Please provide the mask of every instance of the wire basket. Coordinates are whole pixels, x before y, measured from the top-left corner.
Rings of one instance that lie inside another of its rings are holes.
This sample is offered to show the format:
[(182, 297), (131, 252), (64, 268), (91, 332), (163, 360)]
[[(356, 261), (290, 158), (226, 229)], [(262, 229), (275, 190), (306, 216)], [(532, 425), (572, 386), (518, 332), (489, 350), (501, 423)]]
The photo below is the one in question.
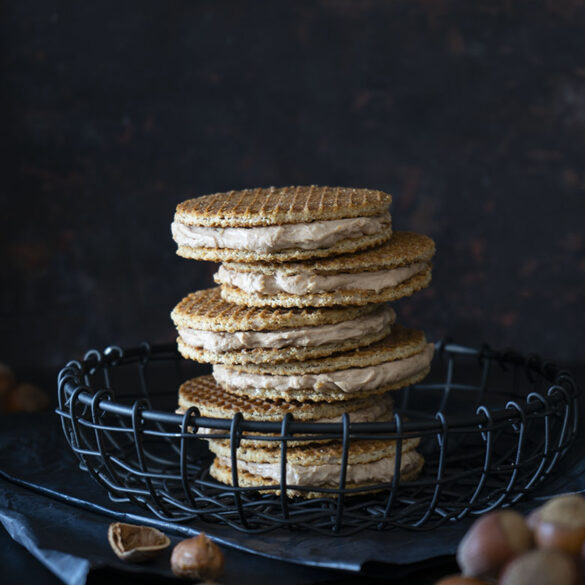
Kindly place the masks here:
[[(305, 529), (327, 534), (347, 535), (367, 529), (381, 530), (398, 527), (420, 530), (431, 529), (447, 521), (479, 514), (517, 501), (551, 474), (573, 441), (578, 424), (578, 389), (572, 375), (533, 355), (525, 356), (513, 351), (497, 352), (485, 345), (477, 350), (444, 341), (437, 343), (431, 374), (425, 381), (394, 393), (395, 410), (391, 422), (351, 423), (345, 414), (340, 423), (302, 423), (287, 414), (281, 422), (247, 422), (239, 412), (230, 420), (201, 417), (196, 407), (176, 415), (177, 387), (188, 378), (203, 373), (202, 367), (179, 356), (174, 344), (152, 346), (146, 343), (128, 350), (113, 345), (102, 352), (89, 350), (82, 361), (71, 361), (58, 373), (58, 411), (66, 439), (86, 472), (107, 489), (113, 501), (132, 502), (151, 511), (157, 518), (177, 522), (200, 521), (225, 524), (245, 533), (262, 533), (281, 528)], [(391, 439), (397, 441), (397, 453), (407, 438), (420, 438), (419, 452), (426, 458), (422, 472), (415, 481), (401, 480), (399, 455), (392, 481), (357, 490), (348, 488), (345, 481), (349, 446), (353, 440)], [(285, 472), (289, 442), (331, 440), (342, 441), (341, 469), (337, 487), (298, 486), (294, 489), (323, 492), (322, 498), (288, 498)], [(281, 481), (258, 488), (240, 487), (235, 454), (243, 436), (269, 442), (280, 451)], [(212, 459), (206, 440), (230, 440), (233, 486), (223, 485), (208, 475)], [(201, 435), (201, 428), (214, 429), (214, 436)]]

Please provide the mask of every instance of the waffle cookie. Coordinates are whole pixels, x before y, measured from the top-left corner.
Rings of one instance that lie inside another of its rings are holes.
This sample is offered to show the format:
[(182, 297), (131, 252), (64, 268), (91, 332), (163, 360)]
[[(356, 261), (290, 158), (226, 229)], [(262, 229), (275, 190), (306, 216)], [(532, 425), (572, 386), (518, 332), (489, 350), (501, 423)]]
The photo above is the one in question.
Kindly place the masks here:
[[(287, 453), (286, 482), (294, 488), (287, 491), (287, 495), (308, 498), (320, 497), (328, 494), (318, 491), (319, 487), (334, 488), (339, 486), (341, 468), (342, 448), (341, 442), (337, 441), (332, 443), (307, 445), (288, 448)], [(396, 442), (388, 440), (356, 440), (351, 442), (349, 448), (346, 481), (346, 488), (353, 489), (392, 481), (396, 468)], [(240, 487), (257, 487), (274, 485), (280, 482), (280, 450), (259, 448), (242, 446), (237, 450), (238, 482)], [(400, 481), (412, 480), (418, 475), (424, 463), (424, 459), (415, 449), (418, 444), (419, 439), (406, 439), (402, 442), (400, 464)], [(211, 440), (210, 449), (217, 455), (210, 470), (211, 476), (223, 483), (232, 485), (230, 448), (227, 443)], [(293, 489), (301, 486), (312, 489), (306, 490)]]
[[(390, 420), (393, 413), (391, 396), (356, 398), (338, 403), (285, 401), (281, 399), (272, 400), (235, 395), (226, 392), (216, 384), (212, 376), (207, 375), (191, 379), (182, 384), (179, 390), (179, 407), (177, 412), (181, 414), (191, 407), (198, 407), (201, 416), (222, 419), (231, 419), (235, 413), (242, 413), (245, 420), (280, 422), (286, 414), (292, 414), (295, 420), (307, 422), (340, 422), (344, 413), (348, 413), (351, 423), (366, 422), (377, 422)], [(276, 441), (256, 440), (243, 439), (242, 445), (254, 445), (266, 448), (280, 448), (280, 443)], [(228, 432), (208, 428), (200, 427), (197, 432), (204, 435), (223, 434)], [(303, 444), (303, 441), (288, 441), (289, 445)]]
[(350, 253), (381, 244), (391, 237), (391, 220), (388, 208), (392, 197), (380, 191), (350, 188), (309, 186), (256, 189), (218, 193), (184, 201), (177, 206), (172, 229), (173, 237), (178, 246), (178, 255), (188, 258), (224, 262), (292, 261)]
[(378, 247), (357, 253), (309, 262), (244, 264), (232, 262), (222, 264), (213, 279), (221, 285), (223, 298), (233, 303), (250, 306), (291, 307), (349, 305), (361, 305), (391, 301), (410, 295), (427, 286), (431, 280), (431, 268), (430, 261), (435, 251), (434, 241), (426, 236), (409, 232), (395, 232), (390, 240)]
[(184, 357), (206, 363), (240, 364), (245, 363), (270, 363), (317, 358), (371, 344), (387, 336), (396, 317), (394, 310), (388, 306), (374, 304), (361, 307), (311, 308), (303, 309), (249, 308), (231, 303), (221, 298), (220, 289), (216, 287), (191, 293), (174, 308), (171, 315), (179, 334), (178, 343), (179, 351)]
[(401, 388), (420, 381), (428, 374), (435, 347), (426, 341), (424, 333), (394, 324), (391, 334), (382, 340), (366, 347), (318, 359), (270, 364), (243, 364), (235, 366), (216, 364), (213, 368), (213, 375), (219, 385), (230, 393), (252, 397), (303, 401), (343, 401), (353, 398), (382, 394), (389, 390)]

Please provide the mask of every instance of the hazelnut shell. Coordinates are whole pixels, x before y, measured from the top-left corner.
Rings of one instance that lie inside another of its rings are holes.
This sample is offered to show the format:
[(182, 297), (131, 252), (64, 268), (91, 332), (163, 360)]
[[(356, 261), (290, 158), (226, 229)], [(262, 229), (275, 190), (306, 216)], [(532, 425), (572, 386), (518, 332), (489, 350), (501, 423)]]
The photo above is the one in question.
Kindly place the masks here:
[(170, 539), (163, 533), (156, 529), (151, 527), (128, 524), (118, 522), (110, 524), (108, 531), (108, 540), (112, 549), (121, 560), (131, 562), (143, 562), (156, 556), (170, 546)]

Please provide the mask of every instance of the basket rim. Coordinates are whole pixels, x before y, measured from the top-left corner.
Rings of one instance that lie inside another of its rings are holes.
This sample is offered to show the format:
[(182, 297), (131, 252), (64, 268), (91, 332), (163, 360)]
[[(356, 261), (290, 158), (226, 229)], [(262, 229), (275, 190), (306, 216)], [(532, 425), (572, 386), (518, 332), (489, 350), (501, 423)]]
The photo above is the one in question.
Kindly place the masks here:
[[(535, 354), (522, 354), (514, 350), (494, 351), (487, 344), (474, 348), (454, 343), (448, 338), (435, 342), (436, 358), (443, 361), (445, 354), (458, 354), (477, 358), (481, 366), (486, 359), (498, 363), (504, 372), (508, 366), (524, 367), (529, 378), (534, 374), (540, 375), (550, 383), (545, 396), (534, 391), (518, 400), (508, 400), (503, 407), (479, 405), (474, 414), (463, 417), (448, 416), (439, 411), (435, 413), (434, 420), (407, 420), (399, 413), (394, 413), (392, 421), (349, 423), (350, 433), (359, 436), (363, 434), (395, 434), (402, 437), (411, 434), (443, 432), (447, 426), (450, 430), (483, 427), (505, 421), (512, 423), (520, 422), (528, 416), (563, 402), (568, 403), (580, 394), (580, 389), (570, 371), (559, 369), (554, 362), (546, 361)], [(178, 352), (175, 343), (152, 344), (144, 342), (138, 346), (123, 348), (117, 345), (108, 346), (102, 352), (92, 349), (86, 352), (82, 360), (71, 360), (60, 370), (57, 378), (59, 398), (58, 414), (64, 414), (65, 400), (75, 394), (78, 401), (93, 409), (97, 407), (107, 413), (132, 418), (137, 406), (144, 421), (172, 424), (186, 428), (185, 424), (192, 428), (192, 434), (199, 427), (230, 432), (234, 418), (201, 417), (196, 407), (192, 407), (183, 414), (149, 408), (146, 400), (138, 399), (132, 406), (114, 402), (114, 391), (94, 389), (84, 383), (83, 377), (88, 373), (93, 374), (97, 369), (153, 359), (183, 359)], [(309, 434), (340, 435), (347, 423), (343, 421), (324, 423), (294, 421), (293, 417), (287, 416), (287, 432), (291, 434)], [(239, 431), (273, 434), (280, 434), (283, 429), (283, 421), (254, 421), (241, 418), (238, 425)], [(425, 386), (425, 381), (412, 386), (421, 388)]]

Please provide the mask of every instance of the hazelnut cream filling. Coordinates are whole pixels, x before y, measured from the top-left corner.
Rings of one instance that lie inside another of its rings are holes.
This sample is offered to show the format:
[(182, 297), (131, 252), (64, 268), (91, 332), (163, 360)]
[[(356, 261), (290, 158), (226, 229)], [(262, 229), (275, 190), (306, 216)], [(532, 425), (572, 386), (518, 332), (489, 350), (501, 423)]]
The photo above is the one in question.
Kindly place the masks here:
[(390, 227), (390, 213), (385, 213), (379, 216), (348, 218), (344, 219), (248, 228), (242, 227), (225, 228), (188, 225), (176, 220), (171, 225), (173, 237), (178, 245), (196, 248), (223, 248), (261, 252), (272, 252), (291, 248), (314, 249), (330, 247), (341, 240), (375, 234)]
[(300, 390), (315, 390), (320, 392), (335, 391), (347, 393), (362, 391), (374, 390), (382, 386), (399, 383), (424, 370), (430, 365), (434, 351), (433, 343), (428, 343), (422, 351), (406, 358), (385, 362), (372, 366), (360, 368), (351, 368), (330, 372), (314, 374), (284, 375), (273, 375), (246, 373), (230, 366), (215, 364), (213, 368), (213, 375), (217, 383), (227, 389), (233, 388), (247, 391), (253, 396), (256, 390), (272, 390), (277, 391)]
[(213, 352), (222, 352), (258, 348), (283, 348), (293, 346), (301, 347), (316, 346), (358, 339), (375, 334), (383, 333), (395, 319), (395, 312), (389, 307), (384, 307), (375, 312), (355, 319), (333, 324), (293, 329), (286, 329), (271, 331), (245, 331), (225, 332), (207, 331), (189, 328), (179, 328), (178, 331), (183, 341), (192, 346)]
[(427, 263), (422, 262), (387, 270), (355, 273), (337, 273), (329, 275), (317, 274), (309, 272), (296, 274), (286, 274), (278, 270), (271, 274), (266, 274), (258, 272), (241, 272), (221, 266), (214, 276), (215, 282), (238, 288), (248, 293), (271, 294), (285, 293), (289, 294), (300, 295), (341, 290), (364, 290), (378, 292), (386, 288), (397, 286), (428, 267)]
[[(348, 413), (350, 422), (355, 423), (375, 422), (385, 415), (392, 414), (392, 402), (389, 397), (385, 397), (375, 403), (367, 407), (353, 411)], [(342, 415), (321, 418), (307, 421), (313, 423), (333, 423), (342, 421)], [(228, 433), (228, 431), (203, 427), (199, 427), (197, 433), (201, 435), (224, 434)], [(177, 411), (182, 414), (181, 410)]]
[[(298, 485), (333, 486), (338, 485), (339, 481), (341, 468), (341, 464), (300, 465), (287, 462), (286, 475), (287, 485)], [(396, 461), (395, 457), (385, 457), (369, 463), (347, 464), (346, 484), (360, 484), (392, 481), (394, 475)], [(260, 463), (238, 459), (238, 469), (275, 481), (280, 483), (280, 463)], [(402, 452), (400, 469), (402, 473), (406, 473), (417, 468), (421, 457), (414, 450)], [(227, 467), (232, 467), (229, 459), (218, 456), (218, 464)]]

